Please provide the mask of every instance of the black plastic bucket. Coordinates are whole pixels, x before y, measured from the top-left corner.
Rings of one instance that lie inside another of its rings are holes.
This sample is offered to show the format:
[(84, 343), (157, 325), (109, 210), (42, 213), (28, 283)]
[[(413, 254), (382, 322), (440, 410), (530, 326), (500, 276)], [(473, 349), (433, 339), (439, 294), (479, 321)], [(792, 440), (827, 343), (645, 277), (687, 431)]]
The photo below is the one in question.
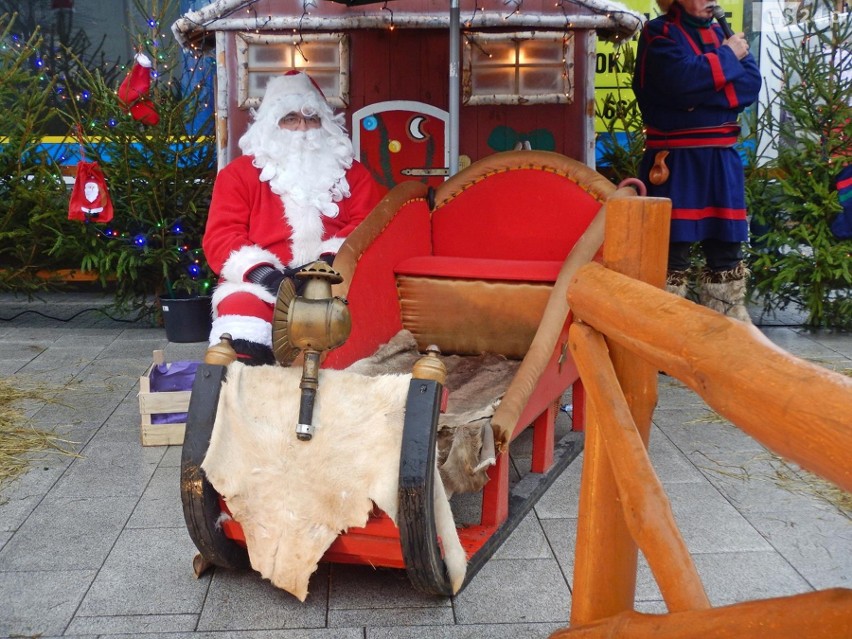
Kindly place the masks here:
[(160, 301), (167, 339), (171, 342), (181, 343), (200, 342), (208, 340), (211, 329), (212, 320), (211, 315), (211, 296), (175, 297), (160, 296)]

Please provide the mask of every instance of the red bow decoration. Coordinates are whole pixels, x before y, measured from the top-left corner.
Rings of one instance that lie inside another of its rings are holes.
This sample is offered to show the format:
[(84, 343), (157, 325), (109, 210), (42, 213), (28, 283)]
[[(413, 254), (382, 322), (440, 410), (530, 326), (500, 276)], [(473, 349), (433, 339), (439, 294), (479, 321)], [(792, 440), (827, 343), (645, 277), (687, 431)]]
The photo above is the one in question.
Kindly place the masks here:
[(134, 59), (134, 63), (129, 74), (124, 79), (117, 92), (117, 96), (131, 116), (144, 124), (153, 126), (159, 122), (159, 115), (155, 109), (154, 104), (148, 97), (150, 91), (152, 62), (144, 53), (137, 53)]
[(105, 178), (97, 162), (91, 162), (80, 161), (77, 166), (76, 180), (70, 198), (68, 219), (77, 221), (105, 223), (113, 219), (113, 206), (106, 185)]

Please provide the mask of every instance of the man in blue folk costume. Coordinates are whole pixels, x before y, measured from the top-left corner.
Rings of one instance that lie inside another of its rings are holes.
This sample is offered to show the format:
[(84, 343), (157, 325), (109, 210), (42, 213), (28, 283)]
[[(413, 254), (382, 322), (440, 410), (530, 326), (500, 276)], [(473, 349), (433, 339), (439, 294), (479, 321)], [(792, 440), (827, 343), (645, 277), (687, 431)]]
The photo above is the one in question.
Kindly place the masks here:
[(671, 198), (672, 213), (667, 290), (682, 296), (686, 295), (692, 245), (699, 242), (706, 262), (699, 276), (699, 301), (703, 305), (745, 322), (750, 321), (744, 303), (748, 271), (743, 261), (743, 243), (748, 241), (742, 160), (734, 146), (739, 134), (738, 115), (758, 98), (761, 82), (759, 70), (742, 32), (726, 37), (720, 25), (713, 23), (714, 0), (656, 0), (665, 14), (646, 23), (639, 40), (633, 86), (646, 128), (646, 145), (639, 176), (648, 187), (648, 196)]

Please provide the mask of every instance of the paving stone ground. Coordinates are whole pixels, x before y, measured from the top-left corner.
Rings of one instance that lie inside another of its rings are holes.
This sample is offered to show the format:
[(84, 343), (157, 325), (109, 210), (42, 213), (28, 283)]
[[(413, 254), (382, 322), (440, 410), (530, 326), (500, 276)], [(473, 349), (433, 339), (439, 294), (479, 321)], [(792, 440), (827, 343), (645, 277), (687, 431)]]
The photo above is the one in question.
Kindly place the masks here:
[[(311, 579), (311, 592), (304, 604), (254, 574), (215, 570), (196, 580), (190, 566), (195, 550), (183, 522), (179, 484), (180, 448), (141, 446), (137, 382), (150, 364), (153, 349), (165, 349), (167, 361), (200, 360), (206, 344), (169, 344), (163, 329), (107, 317), (100, 311), (108, 301), (97, 293), (68, 293), (31, 300), (0, 294), (0, 377), (41, 390), (45, 398), (20, 404), (33, 426), (59, 434), (70, 454), (36, 453), (26, 474), (0, 488), (0, 636), (181, 638), (190, 636), (307, 639), (541, 639), (567, 624), (571, 606), (574, 546), (582, 455), (565, 470), (521, 524), (462, 592), (449, 599), (415, 592), (402, 571), (324, 563)], [(651, 455), (713, 606), (852, 584), (852, 512), (843, 509), (822, 484), (769, 452), (714, 413), (679, 381), (661, 375), (650, 445)], [(752, 312), (764, 335), (796, 356), (840, 372), (852, 371), (852, 336), (801, 330), (796, 314), (765, 316)], [(647, 564), (640, 558), (636, 592), (636, 610), (655, 613), (666, 609)], [(522, 444), (516, 462), (522, 466)]]

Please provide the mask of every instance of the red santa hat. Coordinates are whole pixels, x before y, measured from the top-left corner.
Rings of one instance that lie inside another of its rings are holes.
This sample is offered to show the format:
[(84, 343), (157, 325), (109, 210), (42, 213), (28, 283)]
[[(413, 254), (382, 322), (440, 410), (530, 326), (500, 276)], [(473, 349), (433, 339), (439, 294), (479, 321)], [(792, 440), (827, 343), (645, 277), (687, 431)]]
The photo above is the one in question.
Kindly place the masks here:
[(313, 77), (309, 76), (303, 72), (296, 70), (290, 70), (285, 73), (283, 77), (296, 78), (299, 82), (303, 82), (303, 78), (307, 78), (311, 83), (313, 87), (320, 95), (325, 101), (325, 96), (319, 84), (315, 81)]
[(321, 117), (333, 112), (318, 84), (309, 76), (303, 72), (292, 70), (280, 76), (275, 77), (269, 80), (261, 104), (256, 114), (256, 120), (260, 121), (267, 118), (277, 120), (288, 113), (306, 111), (310, 113), (317, 112)]
[[(344, 113), (336, 113), (315, 81), (303, 72), (293, 70), (269, 80), (259, 108), (253, 112), (253, 122), (245, 134), (240, 138), (239, 145), (245, 154), (257, 156), (257, 151), (263, 148), (271, 131), (279, 130), (278, 121), (286, 115), (293, 112), (309, 115), (318, 115), (321, 119), (325, 130), (332, 135), (346, 137)], [(261, 167), (266, 163), (266, 158), (258, 158)]]

